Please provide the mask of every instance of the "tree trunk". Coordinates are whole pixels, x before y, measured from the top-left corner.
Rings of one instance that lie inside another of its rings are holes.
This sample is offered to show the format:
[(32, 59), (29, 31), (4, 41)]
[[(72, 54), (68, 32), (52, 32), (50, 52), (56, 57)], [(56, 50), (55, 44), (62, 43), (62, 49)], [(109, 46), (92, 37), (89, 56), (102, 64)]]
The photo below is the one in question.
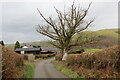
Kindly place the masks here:
[(64, 54), (62, 60), (62, 61), (66, 61), (68, 56), (68, 51), (66, 50), (64, 50)]

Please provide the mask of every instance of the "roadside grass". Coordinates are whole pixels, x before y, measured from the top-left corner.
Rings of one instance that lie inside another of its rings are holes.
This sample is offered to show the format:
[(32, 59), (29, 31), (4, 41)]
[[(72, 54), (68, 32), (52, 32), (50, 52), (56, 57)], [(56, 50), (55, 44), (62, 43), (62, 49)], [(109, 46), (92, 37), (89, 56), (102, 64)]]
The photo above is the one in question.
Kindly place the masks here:
[(26, 66), (27, 68), (24, 74), (23, 74), (25, 78), (33, 78), (34, 70), (35, 72), (35, 67), (32, 63), (28, 62), (27, 61)]
[(90, 52), (97, 51), (101, 51), (103, 49), (85, 49), (86, 52)]
[(60, 70), (61, 72), (70, 78), (77, 78), (78, 77), (77, 73), (73, 72), (71, 69), (66, 68), (62, 65), (56, 65), (56, 69)]
[[(55, 66), (56, 69), (62, 72), (62, 73), (69, 77), (69, 78), (77, 78), (79, 76), (77, 75), (78, 74), (73, 71), (72, 70), (65, 67), (64, 66), (63, 64), (65, 64), (65, 62), (58, 62), (59, 61), (53, 60), (53, 61), (51, 61), (51, 63), (60, 63)], [(75, 79), (76, 80), (76, 79)], [(77, 79), (78, 80), (78, 79)]]

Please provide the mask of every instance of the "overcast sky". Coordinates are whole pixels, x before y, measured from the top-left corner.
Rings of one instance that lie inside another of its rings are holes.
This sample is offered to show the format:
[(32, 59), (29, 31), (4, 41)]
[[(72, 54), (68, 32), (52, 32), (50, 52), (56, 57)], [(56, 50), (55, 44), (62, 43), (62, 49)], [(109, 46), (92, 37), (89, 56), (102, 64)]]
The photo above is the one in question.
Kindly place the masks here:
[[(64, 10), (64, 5), (67, 9), (72, 4), (72, 0), (71, 1), (67, 0), (66, 1), (62, 0), (44, 0), (37, 2), (30, 0), (30, 2), (26, 1), (18, 2), (16, 2), (13, 0), (13, 2), (9, 2), (5, 0), (4, 2), (0, 3), (0, 13), (2, 13), (2, 15), (0, 15), (0, 23), (3, 23), (1, 24), (0, 25), (1, 29), (0, 34), (3, 36), (0, 36), (0, 40), (4, 40), (4, 42), (8, 44), (9, 43), (14, 43), (17, 41), (23, 42), (27, 42), (42, 41), (50, 39), (36, 32), (35, 28), (37, 24), (43, 24), (43, 21), (39, 15), (37, 8), (39, 8), (46, 17), (52, 16), (54, 18), (56, 17), (55, 10), (54, 11), (54, 6), (58, 9), (62, 11)], [(118, 28), (118, 2), (111, 2), (115, 0), (110, 0), (110, 3), (109, 1), (105, 2), (102, 1), (102, 2), (99, 1), (93, 2), (89, 12), (89, 14), (88, 16), (90, 19), (95, 18), (95, 20), (91, 28), (88, 28), (88, 30), (94, 30), (105, 29)], [(88, 3), (89, 2), (81, 2), (81, 0), (75, 0), (76, 4), (76, 6), (80, 4), (81, 7), (87, 7)], [(96, 0), (92, 0), (94, 1)]]

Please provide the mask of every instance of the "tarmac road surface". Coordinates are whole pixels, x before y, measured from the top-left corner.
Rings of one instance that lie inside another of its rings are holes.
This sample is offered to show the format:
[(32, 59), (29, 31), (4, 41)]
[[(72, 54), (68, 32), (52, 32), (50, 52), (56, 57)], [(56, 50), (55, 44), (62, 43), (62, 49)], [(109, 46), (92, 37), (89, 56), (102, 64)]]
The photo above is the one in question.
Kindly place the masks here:
[(56, 70), (55, 66), (50, 62), (53, 60), (54, 60), (54, 58), (50, 58), (52, 59), (44, 60), (42, 61), (37, 64), (34, 75), (34, 78), (69, 78), (67, 77), (62, 73), (60, 71)]

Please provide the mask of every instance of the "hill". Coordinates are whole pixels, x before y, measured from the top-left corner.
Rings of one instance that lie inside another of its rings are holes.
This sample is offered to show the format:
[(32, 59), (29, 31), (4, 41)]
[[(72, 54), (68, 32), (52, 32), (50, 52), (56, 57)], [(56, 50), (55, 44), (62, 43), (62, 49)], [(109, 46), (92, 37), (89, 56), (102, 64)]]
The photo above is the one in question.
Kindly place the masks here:
[[(96, 35), (102, 39), (100, 41), (96, 43), (91, 45), (90, 43), (89, 46), (87, 44), (87, 48), (104, 48), (116, 45), (118, 44), (118, 36), (120, 36), (120, 31), (117, 29), (101, 29), (103, 30), (93, 31), (87, 31), (81, 32), (88, 35), (86, 36), (93, 37), (91, 36)], [(32, 42), (26, 43), (21, 43), (22, 46), (26, 45), (25, 44), (29, 46), (30, 45), (34, 46), (49, 47), (54, 47), (48, 42), (50, 41), (40, 41), (36, 42)], [(10, 48), (14, 49), (14, 44), (7, 44), (6, 46)], [(72, 38), (75, 39), (79, 37), (81, 33), (76, 35)]]
[(106, 29), (97, 31), (96, 32), (101, 35), (110, 36), (116, 38), (118, 38), (118, 35), (120, 35), (120, 33), (119, 29)]
[[(98, 43), (88, 44), (83, 47), (88, 48), (105, 48), (113, 46), (118, 45), (118, 39), (119, 37), (117, 36), (120, 36), (120, 33), (118, 29), (102, 29), (104, 30), (92, 31), (85, 31), (74, 36), (73, 39), (75, 40), (76, 39), (83, 34), (84, 35), (86, 36), (84, 37), (89, 37), (94, 38), (94, 36), (98, 37), (99, 39), (99, 41), (96, 40), (97, 42)], [(79, 42), (77, 43), (79, 43), (81, 39), (79, 39)]]
[[(120, 29), (101, 29), (103, 30), (93, 31), (86, 31), (82, 32), (86, 34), (87, 32), (88, 34), (93, 32), (99, 36), (107, 36), (118, 39), (118, 36), (120, 36), (120, 30), (119, 32)], [(78, 37), (80, 34), (77, 34)]]
[[(30, 46), (30, 45), (38, 47), (38, 46), (45, 47), (55, 47), (53, 46), (48, 42), (50, 41), (38, 41), (36, 42), (32, 42), (24, 43), (20, 43), (21, 46), (28, 45), (26, 46)], [(6, 44), (6, 46), (12, 49), (14, 49), (14, 44)]]

